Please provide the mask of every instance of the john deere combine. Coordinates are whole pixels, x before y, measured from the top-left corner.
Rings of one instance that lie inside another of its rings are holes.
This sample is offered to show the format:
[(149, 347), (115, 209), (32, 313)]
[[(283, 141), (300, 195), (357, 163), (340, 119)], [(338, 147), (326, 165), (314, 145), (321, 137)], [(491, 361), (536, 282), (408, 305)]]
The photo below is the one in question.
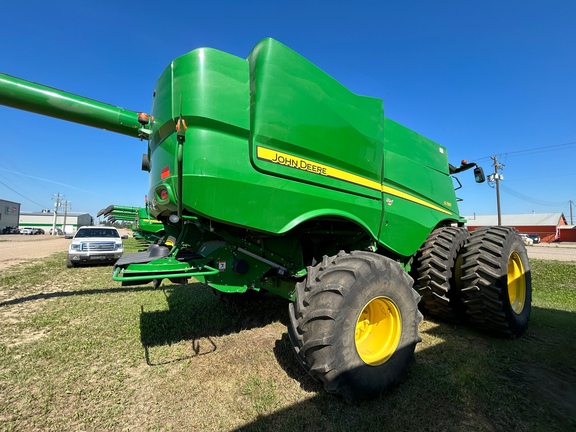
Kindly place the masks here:
[(106, 208), (99, 211), (96, 217), (103, 217), (109, 222), (123, 221), (130, 222), (134, 237), (147, 243), (155, 243), (162, 239), (165, 233), (164, 226), (161, 222), (150, 216), (147, 202), (145, 207), (132, 207), (115, 205), (111, 205)]
[(133, 136), (148, 142), (143, 168), (150, 172), (150, 213), (164, 225), (164, 237), (144, 252), (123, 256), (115, 266), (113, 279), (124, 284), (140, 284), (168, 279), (184, 283), (193, 278), (206, 282), (224, 297), (239, 297), (255, 291), (275, 293), (289, 300), (289, 335), (299, 362), (331, 392), (341, 394), (348, 400), (375, 397), (401, 380), (407, 370), (419, 339), (419, 297), (423, 311), (441, 318), (464, 320), (499, 335), (518, 336), (526, 330), (531, 308), (531, 280), (526, 250), (517, 232), (507, 227), (492, 227), (468, 233), (459, 214), (452, 176), (473, 167), (477, 182), (485, 180), (482, 170), (473, 163), (451, 166), (445, 148), (384, 116), (382, 100), (353, 94), (316, 66), (274, 39), (264, 39), (245, 59), (212, 49), (196, 49), (172, 61), (156, 82), (150, 115), (133, 112), (1, 74), (0, 79), (0, 103)]

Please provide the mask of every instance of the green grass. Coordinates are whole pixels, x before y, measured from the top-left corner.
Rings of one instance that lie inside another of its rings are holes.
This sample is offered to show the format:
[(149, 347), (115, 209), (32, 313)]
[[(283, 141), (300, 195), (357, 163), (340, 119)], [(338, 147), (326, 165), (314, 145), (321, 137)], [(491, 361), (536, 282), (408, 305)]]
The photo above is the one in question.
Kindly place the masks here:
[[(266, 297), (266, 301), (238, 308), (221, 304), (206, 285), (166, 285), (155, 291), (151, 285), (123, 287), (111, 280), (111, 266), (66, 269), (64, 252), (49, 258), (5, 270), (0, 277), (0, 430), (152, 430), (216, 430), (347, 431), (351, 430), (492, 431), (564, 431), (576, 428), (576, 350), (573, 343), (576, 325), (576, 263), (532, 261), (534, 292), (532, 319), (526, 335), (516, 340), (496, 339), (465, 326), (457, 326), (426, 320), (420, 327), (423, 339), (417, 350), (416, 361), (404, 383), (376, 400), (348, 406), (339, 398), (327, 394), (302, 369), (294, 357), (287, 334), (287, 302), (277, 297)], [(135, 240), (128, 240), (127, 248), (136, 249)]]

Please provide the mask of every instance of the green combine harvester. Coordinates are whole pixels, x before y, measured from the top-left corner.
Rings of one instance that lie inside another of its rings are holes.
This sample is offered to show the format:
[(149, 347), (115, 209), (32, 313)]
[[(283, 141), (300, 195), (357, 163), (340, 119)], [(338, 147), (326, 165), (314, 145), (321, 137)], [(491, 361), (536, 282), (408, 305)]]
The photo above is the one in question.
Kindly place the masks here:
[(139, 209), (138, 207), (132, 207), (115, 205), (111, 205), (106, 208), (101, 210), (97, 214), (97, 218), (104, 217), (108, 222), (113, 223), (119, 221), (133, 222), (136, 218), (136, 215)]
[(147, 202), (145, 207), (132, 207), (115, 205), (111, 205), (106, 208), (99, 211), (97, 217), (104, 217), (108, 222), (113, 223), (117, 221), (123, 221), (130, 222), (132, 226), (133, 237), (146, 243), (155, 243), (163, 239), (165, 232), (164, 225), (159, 221), (150, 216)]
[(515, 229), (492, 226), (469, 234), (459, 213), (453, 175), (472, 168), (477, 182), (485, 181), (483, 170), (474, 163), (450, 164), (444, 147), (385, 117), (381, 99), (356, 95), (303, 57), (273, 39), (264, 39), (244, 59), (214, 49), (198, 48), (172, 61), (156, 82), (150, 115), (130, 111), (5, 75), (0, 75), (0, 103), (10, 106), (113, 131), (148, 141), (142, 168), (150, 172), (149, 213), (164, 225), (165, 235), (143, 252), (125, 255), (115, 265), (113, 279), (125, 285), (154, 282), (157, 287), (165, 278), (182, 284), (194, 279), (207, 283), (225, 300), (253, 299), (255, 292), (268, 292), (287, 298), (290, 321), (288, 331), (298, 361), (328, 390), (350, 401), (375, 397), (400, 381), (409, 368), (419, 336), (420, 311), (439, 318), (464, 321), (500, 336), (515, 337), (526, 331), (531, 309), (531, 278), (526, 248)]

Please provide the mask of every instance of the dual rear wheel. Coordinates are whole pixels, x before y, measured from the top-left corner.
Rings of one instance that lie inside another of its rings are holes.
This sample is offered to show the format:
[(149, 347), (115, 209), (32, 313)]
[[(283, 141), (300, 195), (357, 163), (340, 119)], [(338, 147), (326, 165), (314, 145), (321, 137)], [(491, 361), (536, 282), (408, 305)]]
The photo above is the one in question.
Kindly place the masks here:
[(461, 291), (468, 321), (479, 328), (502, 336), (517, 337), (523, 334), (527, 329), (531, 312), (532, 288), (530, 268), (526, 248), (516, 230), (505, 227), (490, 227), (477, 230), (473, 232), (463, 251), (462, 280), (464, 286)]
[(373, 253), (357, 251), (324, 258), (320, 264), (309, 268), (306, 279), (296, 285), (296, 300), (289, 305), (290, 323), (288, 333), (298, 360), (309, 374), (321, 381), (328, 392), (340, 394), (349, 402), (376, 397), (402, 380), (412, 362), (416, 345), (421, 341), (418, 329), (422, 316), (417, 306), (422, 294), (421, 309), (426, 313), (449, 319), (463, 319), (484, 330), (511, 337), (519, 336), (526, 330), (531, 310), (531, 277), (526, 249), (518, 233), (513, 228), (493, 227), (477, 230), (469, 235), (464, 228), (444, 227), (434, 231), (417, 254), (413, 274), (416, 284), (401, 265), (389, 258)]
[(439, 228), (434, 231), (417, 254), (414, 275), (416, 282), (415, 288), (422, 294), (421, 309), (428, 315), (443, 319), (467, 321), (479, 328), (502, 336), (513, 337), (521, 336), (527, 328), (530, 316), (532, 290), (530, 268), (526, 248), (515, 228), (496, 226), (477, 229), (469, 235), (464, 228), (450, 227)]

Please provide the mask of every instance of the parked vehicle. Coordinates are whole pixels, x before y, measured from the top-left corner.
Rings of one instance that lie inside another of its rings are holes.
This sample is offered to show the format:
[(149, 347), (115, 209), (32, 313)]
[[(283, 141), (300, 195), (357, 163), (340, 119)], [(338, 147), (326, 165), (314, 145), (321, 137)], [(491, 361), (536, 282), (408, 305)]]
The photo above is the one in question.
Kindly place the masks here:
[(95, 226), (86, 226), (79, 229), (74, 236), (69, 247), (66, 264), (69, 269), (81, 263), (114, 263), (120, 258), (123, 252), (123, 244), (117, 229), (113, 227)]
[(40, 228), (34, 227), (26, 227), (21, 229), (20, 230), (20, 234), (31, 235), (35, 235), (44, 234), (44, 230)]
[(528, 237), (532, 239), (534, 244), (539, 244), (541, 241), (541, 237), (536, 234), (528, 234)]
[(520, 236), (525, 245), (533, 245), (534, 243), (533, 239), (528, 235), (526, 234), (520, 234)]
[(20, 231), (17, 227), (7, 226), (2, 230), (2, 234), (19, 234), (20, 232)]
[[(64, 233), (61, 228), (56, 228), (55, 232), (57, 236), (58, 234), (59, 236), (64, 234)], [(53, 229), (52, 230), (51, 228), (49, 232), (51, 236), (53, 232)]]

